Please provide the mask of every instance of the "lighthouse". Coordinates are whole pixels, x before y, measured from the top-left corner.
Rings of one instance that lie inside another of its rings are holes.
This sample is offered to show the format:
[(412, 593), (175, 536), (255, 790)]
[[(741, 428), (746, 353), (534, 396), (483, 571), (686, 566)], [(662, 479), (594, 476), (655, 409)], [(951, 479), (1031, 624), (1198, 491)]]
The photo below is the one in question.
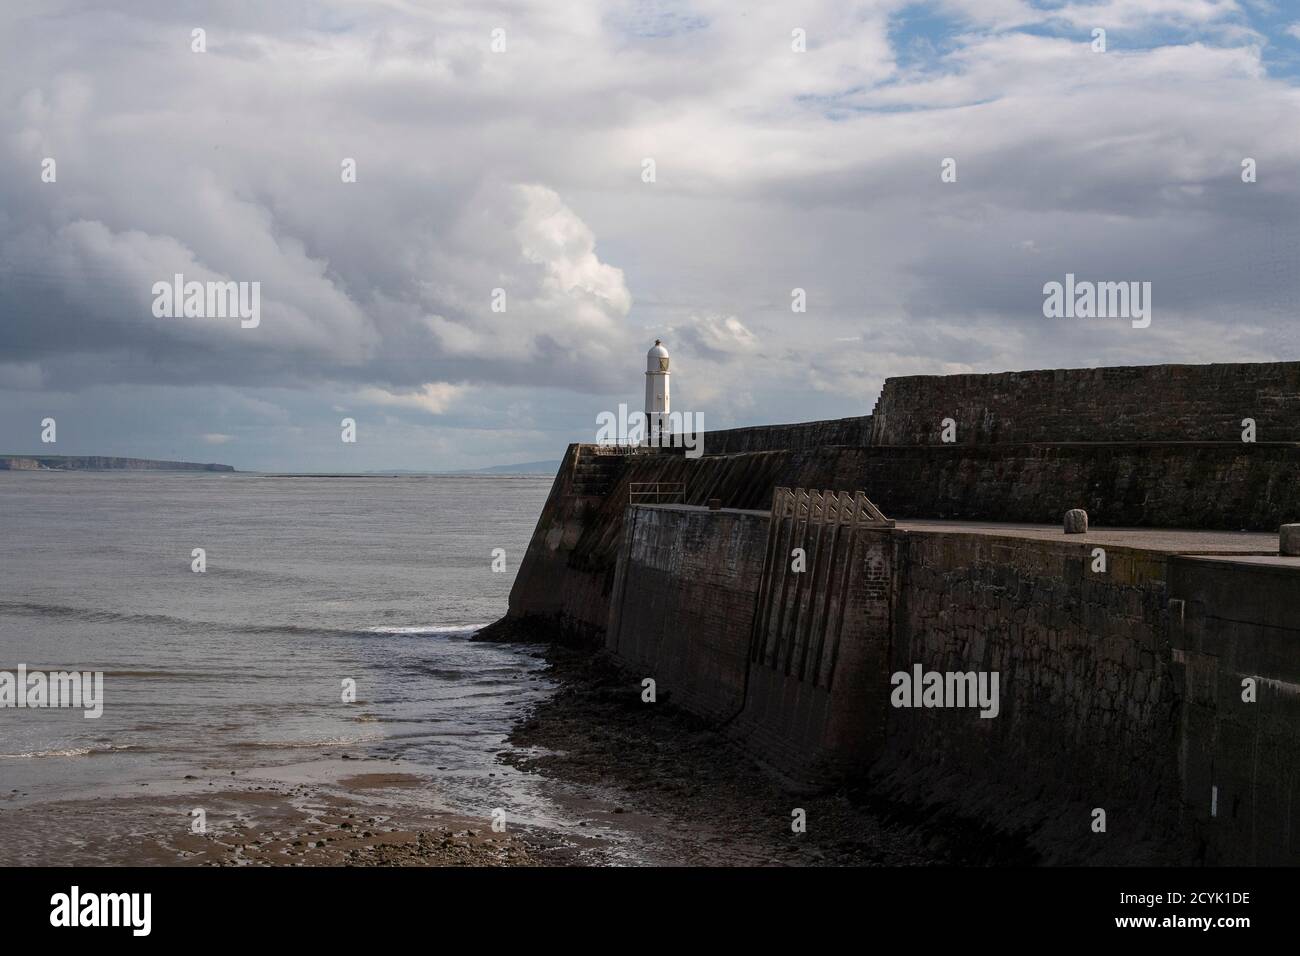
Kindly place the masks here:
[(669, 352), (662, 346), (661, 340), (656, 339), (654, 345), (647, 354), (647, 362), (645, 390), (646, 442), (651, 445), (661, 444), (661, 436), (666, 437), (670, 407), (669, 374)]

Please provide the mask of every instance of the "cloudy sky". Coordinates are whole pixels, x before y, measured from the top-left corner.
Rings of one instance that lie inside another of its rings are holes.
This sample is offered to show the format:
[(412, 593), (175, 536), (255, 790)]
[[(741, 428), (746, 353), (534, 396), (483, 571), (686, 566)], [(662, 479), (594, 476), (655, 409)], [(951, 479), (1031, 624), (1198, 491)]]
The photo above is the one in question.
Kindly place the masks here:
[[(707, 428), (866, 414), (888, 375), (1169, 362), (1300, 359), (1300, 4), (1279, 0), (934, 0), (930, 2), (422, 2), (418, 0), (77, 2), (10, 0), (0, 17), (0, 453), (108, 454), (210, 460), (258, 470), (454, 469), (558, 457), (567, 441), (595, 439), (597, 412), (640, 403), (645, 350), (660, 336), (674, 355), (674, 407), (703, 413)], [(1044, 318), (1042, 285), (1070, 272), (1085, 280), (1152, 282), (1152, 323)], [(244, 329), (237, 319), (155, 317), (153, 284), (184, 277), (261, 283), (260, 325)], [(42, 417), (57, 419), (57, 446), (39, 443)], [(357, 420), (357, 444), (340, 442), (341, 418)], [(807, 312), (791, 312), (794, 288), (806, 290)], [(956, 182), (940, 180), (944, 159), (956, 160)], [(1257, 182), (1242, 182), (1243, 159), (1255, 160)], [(505, 312), (493, 311), (493, 289), (505, 289)]]

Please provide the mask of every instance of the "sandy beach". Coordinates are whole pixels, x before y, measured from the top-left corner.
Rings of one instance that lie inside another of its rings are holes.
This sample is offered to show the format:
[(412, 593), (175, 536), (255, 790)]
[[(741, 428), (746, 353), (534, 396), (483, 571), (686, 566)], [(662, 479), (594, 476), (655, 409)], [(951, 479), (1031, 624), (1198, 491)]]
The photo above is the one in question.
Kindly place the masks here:
[[(665, 703), (647, 712), (632, 681), (601, 659), (554, 644), (546, 650), (547, 676), (559, 685), (555, 694), (524, 711), (498, 760), (516, 770), (544, 778), (550, 798), (567, 811), (564, 825), (530, 825), (506, 818), (505, 832), (493, 831), (491, 818), (438, 808), (439, 777), (397, 760), (333, 752), (299, 764), (233, 772), (218, 768), (91, 799), (25, 804), (21, 791), (0, 795), (0, 865), (362, 866), (843, 865), (907, 865), (940, 862), (952, 856), (904, 822), (890, 822), (841, 793), (801, 793), (756, 764), (705, 723)], [(805, 811), (808, 832), (792, 832), (792, 811)], [(204, 810), (205, 832), (194, 832), (195, 809)]]
[[(593, 840), (507, 824), (507, 832), (493, 832), (491, 820), (429, 808), (430, 781), (419, 775), (386, 769), (387, 760), (325, 761), (293, 768), (277, 768), (272, 775), (242, 774), (243, 782), (194, 776), (164, 793), (117, 796), (6, 808), (0, 799), (0, 865), (327, 866), (547, 866), (580, 862), (598, 850)], [(195, 832), (195, 808), (205, 811), (204, 832)]]

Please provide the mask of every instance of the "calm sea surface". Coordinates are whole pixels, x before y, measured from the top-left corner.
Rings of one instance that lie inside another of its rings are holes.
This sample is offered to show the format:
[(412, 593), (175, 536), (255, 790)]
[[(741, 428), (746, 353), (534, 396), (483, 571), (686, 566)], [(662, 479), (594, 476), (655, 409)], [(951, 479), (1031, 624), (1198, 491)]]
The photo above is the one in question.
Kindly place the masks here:
[[(317, 753), (393, 756), (449, 779), (465, 777), (464, 805), (482, 804), (484, 780), (522, 800), (529, 783), (495, 761), (515, 714), (550, 691), (534, 649), (470, 643), (471, 632), (505, 613), (509, 588), (550, 486), (550, 479), (478, 477), (314, 478), (205, 474), (0, 472), (0, 669), (103, 671), (105, 704), (102, 718), (88, 721), (79, 710), (0, 710), (0, 789), (8, 803), (86, 797), (152, 781), (173, 781), (197, 769), (298, 763)], [(506, 550), (507, 573), (491, 571), (494, 548)], [(206, 573), (190, 570), (195, 547), (206, 551)], [(344, 679), (356, 681), (357, 703), (342, 702)]]

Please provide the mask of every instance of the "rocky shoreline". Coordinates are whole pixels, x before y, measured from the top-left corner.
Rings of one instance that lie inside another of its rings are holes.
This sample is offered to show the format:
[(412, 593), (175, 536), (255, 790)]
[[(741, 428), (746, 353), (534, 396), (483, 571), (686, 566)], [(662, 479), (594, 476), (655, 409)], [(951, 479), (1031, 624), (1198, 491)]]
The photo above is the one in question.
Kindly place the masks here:
[[(875, 807), (849, 791), (803, 792), (753, 761), (709, 724), (665, 702), (643, 703), (637, 680), (621, 672), (603, 653), (553, 643), (547, 648), (548, 675), (561, 689), (520, 721), (509, 741), (517, 748), (501, 759), (516, 767), (579, 785), (595, 786), (618, 793), (623, 805), (614, 812), (637, 814), (654, 865), (900, 866), (966, 862), (961, 840), (938, 828), (926, 828)], [(805, 811), (806, 833), (793, 832), (796, 810)], [(488, 635), (500, 639), (509, 628), (503, 625)]]

